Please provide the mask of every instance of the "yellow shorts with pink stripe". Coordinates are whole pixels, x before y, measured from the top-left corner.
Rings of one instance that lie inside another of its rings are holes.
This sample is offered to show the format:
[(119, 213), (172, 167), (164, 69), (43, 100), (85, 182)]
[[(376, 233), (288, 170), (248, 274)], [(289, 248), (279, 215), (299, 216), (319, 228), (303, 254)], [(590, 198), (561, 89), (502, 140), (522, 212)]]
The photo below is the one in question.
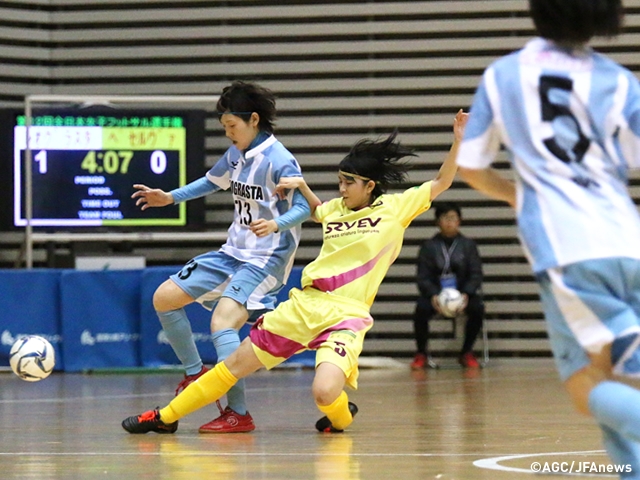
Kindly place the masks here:
[(344, 372), (349, 386), (357, 389), (358, 367), (358, 358), (362, 350), (365, 334), (374, 324), (367, 304), (306, 286), (305, 290), (291, 289), (289, 296), (289, 300), (280, 304), (275, 310), (266, 314), (258, 320), (249, 333), (255, 353), (267, 369), (271, 369), (297, 353), (306, 350), (316, 350), (316, 365), (326, 362), (336, 365)]

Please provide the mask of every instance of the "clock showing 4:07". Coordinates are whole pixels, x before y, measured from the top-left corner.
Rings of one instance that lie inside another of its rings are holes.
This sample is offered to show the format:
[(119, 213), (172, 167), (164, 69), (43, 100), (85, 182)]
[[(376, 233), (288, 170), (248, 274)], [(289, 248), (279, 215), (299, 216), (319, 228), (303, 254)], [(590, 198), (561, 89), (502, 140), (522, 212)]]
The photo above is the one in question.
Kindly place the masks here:
[[(33, 226), (98, 226), (102, 225), (139, 226), (177, 226), (186, 224), (186, 212), (184, 204), (157, 209), (140, 210), (131, 198), (134, 184), (139, 183), (169, 191), (186, 183), (186, 130), (181, 125), (121, 127), (93, 126), (61, 126), (30, 126), (29, 131), (29, 144), (31, 152)], [(25, 185), (24, 170), (27, 140), (27, 126), (15, 126), (14, 133), (14, 221), (15, 226), (25, 225)]]

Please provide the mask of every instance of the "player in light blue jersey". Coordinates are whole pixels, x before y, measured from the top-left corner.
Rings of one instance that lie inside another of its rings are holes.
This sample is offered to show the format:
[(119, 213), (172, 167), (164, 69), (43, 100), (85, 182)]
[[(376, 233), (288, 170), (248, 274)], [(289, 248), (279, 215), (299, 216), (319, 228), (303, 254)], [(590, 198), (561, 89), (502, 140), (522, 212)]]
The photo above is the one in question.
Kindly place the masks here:
[[(255, 84), (237, 81), (224, 89), (216, 107), (219, 118), (232, 145), (205, 176), (183, 187), (167, 192), (142, 185), (133, 185), (137, 190), (132, 196), (143, 209), (183, 202), (220, 190), (231, 190), (234, 202), (234, 219), (228, 230), (227, 242), (219, 249), (196, 257), (156, 289), (153, 303), (169, 342), (185, 368), (185, 377), (176, 390), (176, 395), (206, 372), (192, 336), (191, 326), (183, 307), (195, 301), (212, 310), (211, 330), (219, 362), (228, 357), (240, 344), (238, 332), (245, 322), (275, 308), (276, 295), (288, 278), (300, 237), (300, 224), (310, 216), (309, 204), (297, 190), (289, 192), (284, 198), (277, 196), (275, 188), (283, 178), (303, 176), (295, 157), (272, 135), (276, 112), (274, 95), (268, 90)], [(223, 410), (218, 403), (221, 415), (199, 428), (200, 433), (228, 433), (252, 431), (256, 427), (246, 407), (244, 383), (240, 383), (227, 393), (228, 406)]]
[[(640, 479), (640, 392), (620, 381), (620, 375), (640, 376), (640, 217), (627, 189), (628, 169), (640, 167), (640, 83), (631, 72), (586, 45), (593, 36), (616, 36), (621, 28), (623, 9), (620, 0), (530, 0), (530, 9), (539, 37), (528, 42), (523, 49), (495, 61), (485, 72), (474, 99), (465, 135), (457, 159), (461, 175), (471, 186), (516, 208), (521, 241), (540, 286), (549, 337), (559, 373), (578, 411), (592, 416), (601, 428), (606, 449), (622, 478)], [(502, 143), (515, 171), (515, 183), (503, 178), (491, 165)]]

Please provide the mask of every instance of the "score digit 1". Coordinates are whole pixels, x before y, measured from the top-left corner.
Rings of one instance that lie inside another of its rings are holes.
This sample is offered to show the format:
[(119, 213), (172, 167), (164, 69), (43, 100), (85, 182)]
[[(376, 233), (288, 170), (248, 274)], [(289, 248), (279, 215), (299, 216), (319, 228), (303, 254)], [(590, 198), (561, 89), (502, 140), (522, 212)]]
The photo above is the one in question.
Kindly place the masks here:
[(47, 173), (47, 154), (46, 150), (40, 150), (34, 157), (35, 161), (39, 162), (38, 163), (38, 171), (41, 175)]

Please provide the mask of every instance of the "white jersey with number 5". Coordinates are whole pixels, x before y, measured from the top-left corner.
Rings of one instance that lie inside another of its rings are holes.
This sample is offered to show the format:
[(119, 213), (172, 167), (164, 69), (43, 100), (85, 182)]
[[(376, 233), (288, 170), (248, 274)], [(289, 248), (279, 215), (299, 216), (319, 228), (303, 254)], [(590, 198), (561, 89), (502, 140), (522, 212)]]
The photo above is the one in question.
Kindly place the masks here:
[(519, 230), (523, 246), (535, 272), (590, 259), (613, 257), (640, 258), (640, 217), (627, 189), (628, 169), (640, 167), (640, 84), (631, 72), (609, 59), (589, 49), (571, 52), (539, 37), (530, 41), (523, 49), (497, 60), (485, 72), (474, 99), (457, 162), (460, 166), (472, 169), (485, 169), (493, 162), (501, 144), (505, 146), (516, 173), (518, 203), (517, 210)]

